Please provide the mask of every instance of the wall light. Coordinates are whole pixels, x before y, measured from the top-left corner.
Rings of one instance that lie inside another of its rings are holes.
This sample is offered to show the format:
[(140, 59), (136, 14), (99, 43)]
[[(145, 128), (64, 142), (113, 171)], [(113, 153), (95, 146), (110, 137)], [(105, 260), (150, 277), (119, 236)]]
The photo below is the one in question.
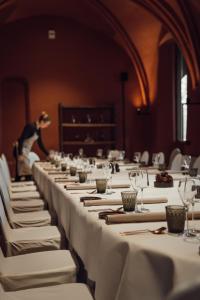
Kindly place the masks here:
[(56, 39), (56, 31), (52, 29), (51, 29), (49, 30), (48, 31), (48, 39), (52, 40)]

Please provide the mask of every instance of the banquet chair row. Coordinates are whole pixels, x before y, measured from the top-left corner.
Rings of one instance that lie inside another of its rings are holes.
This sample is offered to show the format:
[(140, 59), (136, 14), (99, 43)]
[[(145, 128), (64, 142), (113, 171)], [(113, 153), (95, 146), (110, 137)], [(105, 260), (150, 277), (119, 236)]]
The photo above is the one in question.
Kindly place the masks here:
[[(46, 205), (45, 201), (40, 197), (39, 199), (38, 197), (38, 191), (37, 194), (37, 199), (33, 198), (32, 192), (37, 189), (33, 182), (30, 184), (26, 182), (15, 183), (18, 185), (14, 186), (16, 185), (11, 180), (10, 174), (8, 166), (6, 159), (4, 155), (2, 155), (0, 159), (0, 168), (1, 176), (3, 177), (3, 181), (6, 186), (7, 192), (9, 195), (10, 201), (11, 199), (10, 204), (12, 208), (15, 213), (22, 212), (31, 212), (44, 210)], [(16, 196), (12, 197), (13, 193)]]
[(91, 300), (93, 299), (86, 285), (77, 283), (71, 283), (67, 284), (64, 284), (53, 286), (39, 288), (20, 290), (22, 291), (8, 292), (4, 291), (4, 290), (0, 284), (0, 299), (3, 300), (53, 300), (57, 299), (62, 300)]
[(40, 251), (53, 250), (57, 250), (61, 248), (61, 236), (57, 226), (30, 227), (21, 228), (15, 229), (11, 228), (6, 216), (2, 200), (0, 195), (0, 229), (3, 236), (6, 256), (18, 255), (28, 253)]
[[(2, 166), (4, 173), (5, 179), (7, 184), (10, 189), (11, 192), (36, 192), (37, 190), (37, 188), (34, 182), (32, 181), (14, 182), (12, 182), (11, 175), (10, 176), (10, 171), (9, 169), (7, 160), (4, 154), (2, 154), (1, 157)], [(38, 195), (38, 193), (32, 194), (37, 197)]]
[(8, 192), (6, 184), (3, 177), (2, 173), (1, 162), (0, 165), (0, 190), (1, 196), (5, 209), (7, 216), (8, 216), (8, 220), (12, 228), (25, 227), (42, 226), (46, 226), (51, 224), (51, 217), (48, 211), (47, 210), (21, 213), (15, 213), (12, 208), (11, 203), (10, 197)]
[[(145, 150), (143, 153), (139, 152), (134, 152), (133, 160), (136, 162), (139, 162), (144, 164), (147, 165), (149, 164), (150, 155), (148, 151)], [(163, 164), (165, 163), (165, 156), (163, 152), (159, 152), (157, 153), (153, 153), (152, 156), (152, 163)]]

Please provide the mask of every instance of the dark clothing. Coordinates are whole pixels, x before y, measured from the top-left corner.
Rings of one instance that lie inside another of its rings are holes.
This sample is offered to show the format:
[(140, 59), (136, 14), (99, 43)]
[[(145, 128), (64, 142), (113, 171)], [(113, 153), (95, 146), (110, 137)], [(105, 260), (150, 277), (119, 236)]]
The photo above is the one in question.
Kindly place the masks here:
[[(45, 155), (49, 154), (45, 147), (44, 146), (41, 137), (41, 130), (37, 128), (37, 127), (36, 123), (30, 123), (25, 126), (21, 135), (16, 144), (14, 148), (14, 152), (13, 153), (16, 160), (16, 180), (21, 180), (22, 176), (24, 178), (25, 176), (26, 180), (30, 180), (32, 176), (32, 171), (29, 156), (30, 152), (35, 141), (37, 141), (38, 145)], [(19, 160), (19, 156), (21, 156), (20, 158)]]
[(24, 141), (30, 138), (31, 138), (35, 133), (38, 137), (37, 141), (38, 145), (45, 155), (48, 155), (49, 153), (46, 149), (42, 141), (41, 134), (41, 130), (37, 128), (36, 123), (30, 123), (25, 126), (23, 131), (19, 139), (18, 140), (18, 155), (22, 155), (23, 154), (22, 152)]

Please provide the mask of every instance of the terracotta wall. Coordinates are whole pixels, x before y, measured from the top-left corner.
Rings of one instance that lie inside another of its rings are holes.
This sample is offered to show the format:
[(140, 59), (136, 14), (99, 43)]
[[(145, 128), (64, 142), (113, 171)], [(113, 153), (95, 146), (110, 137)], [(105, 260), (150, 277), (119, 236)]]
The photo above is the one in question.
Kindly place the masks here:
[[(121, 95), (120, 72), (127, 71), (129, 75), (128, 87), (126, 91), (126, 96), (129, 115), (131, 115), (134, 109), (130, 101), (135, 90), (137, 90), (137, 80), (134, 71), (126, 54), (114, 43), (104, 35), (82, 26), (74, 21), (60, 18), (50, 17), (38, 17), (10, 24), (1, 29), (0, 34), (1, 45), (0, 52), (0, 78), (1, 82), (5, 77), (11, 77), (15, 76), (25, 78), (29, 84), (29, 101), (30, 119), (33, 120), (39, 115), (41, 111), (46, 110), (50, 115), (52, 119), (52, 125), (43, 132), (45, 143), (48, 148), (58, 149), (59, 144), (58, 125), (58, 103), (62, 102), (66, 105), (90, 105), (112, 103), (116, 105), (118, 128), (118, 146), (121, 146)], [(48, 40), (47, 33), (49, 29), (56, 29), (56, 40)], [(132, 146), (129, 142), (129, 153)], [(8, 134), (12, 128), (7, 128)], [(127, 130), (131, 129), (129, 124)]]

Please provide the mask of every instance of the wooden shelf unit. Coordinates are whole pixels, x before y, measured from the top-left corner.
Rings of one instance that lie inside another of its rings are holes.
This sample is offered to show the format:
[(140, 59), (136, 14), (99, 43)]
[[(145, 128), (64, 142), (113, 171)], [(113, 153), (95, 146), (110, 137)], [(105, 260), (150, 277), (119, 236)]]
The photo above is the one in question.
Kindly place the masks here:
[(69, 107), (59, 104), (59, 118), (60, 140), (60, 151), (68, 153), (78, 154), (79, 148), (83, 148), (84, 152), (87, 156), (91, 156), (96, 155), (97, 148), (102, 148), (105, 155), (107, 150), (115, 148), (116, 142), (116, 130), (115, 115), (114, 106), (98, 106), (76, 107)]

